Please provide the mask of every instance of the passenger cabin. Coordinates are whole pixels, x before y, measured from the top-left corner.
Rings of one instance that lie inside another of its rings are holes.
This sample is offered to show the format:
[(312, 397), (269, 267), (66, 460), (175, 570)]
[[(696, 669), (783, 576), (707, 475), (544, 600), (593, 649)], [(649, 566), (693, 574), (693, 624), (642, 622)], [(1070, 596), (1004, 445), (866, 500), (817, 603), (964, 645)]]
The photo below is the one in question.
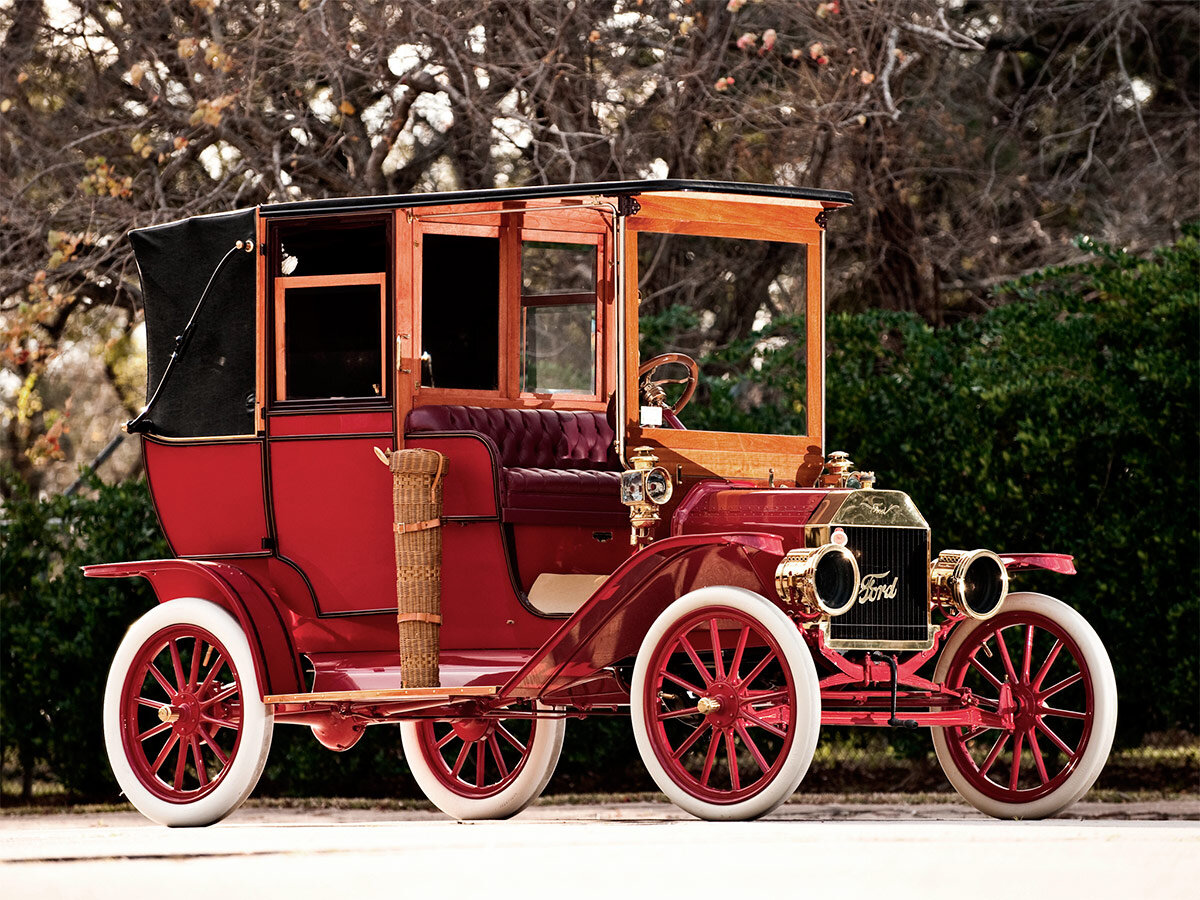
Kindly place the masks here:
[[(165, 533), (176, 556), (238, 562), (298, 621), (392, 615), (396, 609), (390, 476), (373, 451), (426, 446), (446, 454), (442, 648), (451, 663), (456, 647), (535, 647), (634, 551), (618, 482), (634, 448), (649, 447), (674, 481), (674, 494), (652, 536), (738, 527), (737, 511), (705, 505), (705, 481), (812, 484), (823, 462), (824, 225), (826, 213), (851, 201), (841, 192), (708, 182), (654, 181), (328, 200), (278, 204), (147, 228), (132, 234), (146, 298), (150, 386), (158, 386), (179, 335), (214, 270), (239, 239), (253, 245), (220, 268), (171, 379), (143, 425), (146, 471)], [(695, 388), (687, 341), (662, 335), (673, 291), (707, 291), (719, 311), (723, 295), (762, 270), (774, 272), (773, 296), (804, 325), (804, 434), (728, 434), (687, 428), (688, 413), (670, 392)], [(651, 354), (682, 371), (661, 380), (642, 370)], [(309, 627), (301, 653), (321, 650), (321, 627)], [(654, 333), (640, 329), (640, 314), (652, 308)], [(644, 392), (649, 379), (669, 396), (655, 400)], [(771, 531), (787, 528), (787, 510), (778, 510)], [(733, 277), (728, 260), (745, 262), (745, 273)], [(337, 627), (343, 641), (354, 629), (349, 619)], [(388, 631), (364, 628), (364, 642)]]

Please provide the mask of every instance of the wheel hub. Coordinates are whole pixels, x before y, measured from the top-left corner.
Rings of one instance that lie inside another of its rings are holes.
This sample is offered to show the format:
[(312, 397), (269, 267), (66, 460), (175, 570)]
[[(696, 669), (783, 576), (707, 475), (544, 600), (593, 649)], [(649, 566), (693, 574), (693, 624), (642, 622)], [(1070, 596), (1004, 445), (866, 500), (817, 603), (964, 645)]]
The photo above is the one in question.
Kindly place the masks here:
[(740, 694), (734, 686), (725, 682), (714, 682), (710, 687), (705, 697), (701, 698), (697, 705), (697, 711), (707, 715), (715, 728), (725, 730), (733, 727), (740, 715)]
[(175, 698), (175, 702), (169, 705), (161, 707), (158, 714), (161, 721), (172, 723), (175, 733), (186, 737), (196, 732), (200, 721), (200, 703), (192, 693), (180, 693)]
[(487, 736), (492, 725), (487, 719), (463, 719), (452, 721), (452, 727), (456, 736), (467, 743), (473, 743), (481, 740)]
[(1015, 720), (1018, 730), (1026, 730), (1035, 726), (1040, 703), (1037, 695), (1029, 684), (1018, 683), (1010, 686), (1016, 707), (1015, 711)]

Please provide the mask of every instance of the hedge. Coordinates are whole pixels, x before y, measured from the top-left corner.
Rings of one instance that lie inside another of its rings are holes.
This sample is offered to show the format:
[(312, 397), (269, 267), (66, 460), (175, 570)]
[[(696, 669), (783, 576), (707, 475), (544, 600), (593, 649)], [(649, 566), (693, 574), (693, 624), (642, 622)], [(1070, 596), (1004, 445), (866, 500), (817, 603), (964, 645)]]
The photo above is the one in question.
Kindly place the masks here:
[[(1147, 731), (1198, 727), (1200, 616), (1200, 511), (1197, 488), (1200, 402), (1200, 225), (1190, 225), (1177, 243), (1144, 259), (1087, 239), (1078, 243), (1094, 257), (1090, 263), (1039, 272), (1003, 287), (1004, 305), (950, 327), (936, 330), (914, 315), (878, 312), (831, 316), (827, 322), (827, 449), (846, 449), (861, 468), (877, 471), (878, 485), (908, 492), (932, 526), (934, 549), (986, 547), (1004, 551), (1057, 551), (1075, 555), (1078, 576), (1032, 574), (1015, 577), (1015, 587), (1053, 593), (1081, 611), (1099, 632), (1114, 661), (1120, 694), (1120, 741), (1134, 743)], [(802, 321), (777, 321), (750, 343), (721, 352), (721, 368), (743, 374), (705, 379), (704, 418), (693, 426), (785, 433), (804, 433), (803, 374)]]
[[(1077, 556), (1078, 576), (1021, 575), (1016, 586), (1054, 593), (1082, 611), (1101, 633), (1116, 666), (1121, 703), (1119, 742), (1130, 747), (1148, 730), (1197, 729), (1200, 533), (1196, 488), (1200, 383), (1200, 229), (1191, 226), (1180, 241), (1144, 259), (1092, 242), (1081, 244), (1096, 256), (1090, 264), (1041, 272), (1005, 287), (1004, 306), (940, 330), (911, 315), (874, 312), (831, 316), (828, 322), (827, 417), (830, 449), (846, 449), (860, 466), (877, 471), (880, 486), (908, 491), (932, 525), (935, 549), (950, 546), (1069, 552)], [(116, 795), (101, 739), (100, 704), (109, 662), (127, 625), (155, 602), (144, 582), (83, 579), (77, 566), (93, 562), (156, 557), (166, 553), (144, 484), (91, 485), (94, 496), (35, 501), (9, 478), (0, 566), (0, 733), (6, 760), (16, 758), (26, 774), (42, 764), (79, 798)], [(787, 433), (804, 431), (802, 321), (776, 321), (754, 341), (720, 351), (712, 369), (740, 374), (706, 378), (687, 415), (691, 426)], [(394, 728), (371, 728), (358, 746), (343, 755), (324, 750), (301, 728), (280, 729), (259, 792), (269, 794), (415, 795)], [(646, 787), (626, 719), (571, 722), (556, 789)], [(897, 735), (898, 747), (918, 754), (928, 750), (924, 735)]]

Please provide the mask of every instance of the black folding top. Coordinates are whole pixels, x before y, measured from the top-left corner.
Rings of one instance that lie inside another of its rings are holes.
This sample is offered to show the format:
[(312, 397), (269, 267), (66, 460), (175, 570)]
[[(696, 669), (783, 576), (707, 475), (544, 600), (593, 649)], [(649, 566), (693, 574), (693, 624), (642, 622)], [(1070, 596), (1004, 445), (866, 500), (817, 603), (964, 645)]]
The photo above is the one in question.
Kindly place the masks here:
[[(216, 275), (212, 290), (196, 320), (195, 333), (149, 416), (151, 433), (173, 437), (188, 437), (244, 434), (254, 431), (256, 256), (238, 251)], [(216, 267), (238, 240), (255, 241), (254, 209), (247, 209), (192, 218), (134, 230), (130, 234), (140, 274), (145, 311), (148, 364), (147, 398), (154, 394), (174, 349), (176, 336), (182, 332)]]
[(761, 184), (695, 180), (666, 179), (662, 180), (620, 181), (562, 185), (537, 185), (524, 187), (322, 199), (260, 206), (260, 214), (265, 217), (456, 204), (596, 195), (617, 197), (649, 192), (678, 191), (776, 197), (817, 201), (841, 205), (853, 204), (853, 195), (848, 192)]

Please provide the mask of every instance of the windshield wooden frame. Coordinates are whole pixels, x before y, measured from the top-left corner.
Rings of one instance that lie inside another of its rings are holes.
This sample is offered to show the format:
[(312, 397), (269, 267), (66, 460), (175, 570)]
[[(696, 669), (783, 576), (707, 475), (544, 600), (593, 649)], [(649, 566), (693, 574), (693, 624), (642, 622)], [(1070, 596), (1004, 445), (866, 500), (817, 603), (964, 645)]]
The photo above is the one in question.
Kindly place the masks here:
[[(729, 195), (699, 195), (675, 192), (638, 195), (638, 210), (625, 218), (624, 258), (625, 348), (624, 447), (652, 446), (661, 463), (680, 480), (714, 477), (810, 485), (817, 477), (824, 457), (824, 212), (831, 204), (814, 201)], [(800, 244), (807, 246), (806, 341), (806, 435), (777, 435), (685, 430), (640, 425), (637, 374), (639, 365), (638, 270), (638, 235), (647, 232), (773, 241)]]

